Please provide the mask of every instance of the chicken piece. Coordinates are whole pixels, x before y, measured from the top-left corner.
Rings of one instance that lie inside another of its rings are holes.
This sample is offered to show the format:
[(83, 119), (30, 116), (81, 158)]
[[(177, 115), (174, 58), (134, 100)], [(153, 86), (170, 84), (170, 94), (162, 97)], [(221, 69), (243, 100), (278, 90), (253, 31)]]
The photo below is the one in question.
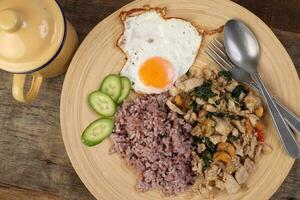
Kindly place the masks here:
[(242, 145), (243, 149), (246, 145), (249, 145), (247, 144), (251, 141), (250, 140), (251, 135), (246, 134), (242, 134)]
[(256, 110), (255, 109), (259, 107), (259, 105), (260, 107), (262, 103), (260, 98), (254, 95), (252, 91), (250, 91), (246, 97), (245, 96), (244, 102), (248, 110), (252, 113)]
[(203, 131), (205, 136), (211, 136), (213, 134), (215, 125), (216, 123), (215, 121), (209, 118), (207, 118), (204, 122), (202, 127), (202, 131)]
[(216, 180), (215, 181), (215, 187), (221, 190), (224, 190), (225, 186), (224, 182), (218, 179)]
[(240, 166), (237, 170), (235, 174), (235, 178), (240, 185), (246, 182), (249, 176), (249, 174), (244, 166)]
[(249, 156), (252, 160), (254, 157), (256, 147), (258, 144), (257, 138), (256, 137), (252, 137), (250, 145), (250, 151), (248, 153)]
[(250, 159), (248, 158), (247, 157), (244, 163), (244, 166), (246, 169), (248, 173), (253, 173), (255, 171), (256, 167), (255, 163)]
[(234, 156), (233, 158), (232, 156), (231, 162), (227, 164), (226, 169), (227, 173), (231, 173), (230, 174), (234, 172), (239, 168), (240, 168), (241, 165), (240, 160), (238, 156)]
[(217, 180), (218, 178), (218, 174), (220, 173), (221, 169), (221, 168), (216, 165), (212, 165), (205, 173), (205, 176), (206, 180), (210, 181), (213, 180)]
[(225, 89), (227, 92), (232, 92), (236, 87), (237, 86), (240, 84), (237, 82), (238, 81), (232, 80), (229, 85), (226, 86)]
[(205, 111), (212, 112), (217, 112), (217, 109), (213, 106), (209, 104), (207, 104), (203, 106), (203, 108)]
[(243, 92), (242, 91), (239, 97), (239, 102), (242, 102), (244, 98), (244, 97), (247, 95)]
[(239, 115), (244, 117), (248, 117), (248, 116), (250, 113), (250, 111), (248, 110), (241, 110), (239, 113)]
[(233, 113), (238, 114), (240, 113), (240, 108), (235, 104), (233, 100), (229, 99), (228, 102), (227, 107), (228, 111)]
[(256, 115), (252, 114), (248, 114), (250, 115), (248, 117), (252, 126), (255, 127), (257, 122), (259, 121), (259, 119)]
[(245, 145), (247, 146), (244, 146), (243, 150), (243, 154), (246, 155), (248, 155), (250, 151), (250, 145)]
[(217, 144), (221, 142), (222, 142), (222, 136), (221, 135), (217, 135), (215, 134), (209, 137), (212, 143), (216, 145)]
[(227, 102), (223, 99), (222, 99), (219, 104), (218, 106), (217, 104), (217, 107), (219, 110), (224, 112), (226, 110), (227, 106)]
[(203, 124), (206, 119), (207, 119), (206, 116), (207, 112), (204, 110), (199, 110), (198, 112), (198, 116), (197, 121), (202, 124)]
[[(220, 95), (220, 91), (213, 87), (211, 87), (212, 92), (218, 95)], [(218, 96), (214, 96), (216, 97), (212, 97), (214, 98), (214, 102)], [(210, 100), (209, 98), (208, 102), (211, 103), (209, 102)], [(212, 98), (211, 98), (211, 99), (212, 99)]]
[(216, 118), (216, 129), (215, 127), (216, 132), (217, 132), (222, 135), (227, 136), (230, 134), (233, 129), (233, 127), (230, 122), (226, 119), (224, 119)]
[(183, 82), (188, 79), (188, 76), (186, 75), (181, 76), (179, 79), (176, 80), (175, 85), (175, 86), (180, 93), (181, 90), (182, 92), (184, 87)]
[(254, 130), (253, 126), (252, 126), (250, 121), (248, 118), (245, 123), (246, 133), (248, 134), (252, 134)]
[(201, 106), (202, 105), (204, 105), (206, 103), (205, 100), (204, 100), (201, 98), (196, 98), (196, 103)]
[(203, 133), (201, 127), (199, 125), (195, 126), (192, 130), (191, 133), (193, 136), (197, 136), (200, 137)]
[(179, 94), (179, 91), (176, 87), (172, 86), (169, 91), (169, 94), (173, 97)]
[(188, 76), (186, 74), (184, 75), (180, 77), (178, 77), (180, 78), (176, 80), (175, 85), (177, 87), (176, 85), (183, 82), (184, 81), (188, 79)]
[(255, 163), (256, 162), (259, 160), (262, 150), (262, 145), (258, 145), (255, 150), (254, 159)]
[(223, 176), (225, 188), (229, 194), (233, 194), (238, 192), (239, 191), (241, 187), (240, 186), (234, 178), (233, 176), (227, 173), (224, 173), (224, 178)]
[(236, 150), (236, 154), (243, 157), (244, 155), (243, 151), (243, 147), (241, 146), (240, 141), (237, 141), (233, 142), (234, 147), (235, 145)]
[(196, 67), (192, 67), (191, 69), (190, 67), (189, 73), (189, 77), (202, 77), (203, 76), (202, 71), (202, 69)]
[(197, 116), (196, 113), (193, 112), (193, 110), (188, 110), (188, 111), (184, 116), (184, 118), (187, 122), (192, 123), (196, 121), (197, 120)]
[(246, 129), (244, 124), (245, 122), (246, 121), (232, 120), (232, 124), (242, 133), (244, 133), (242, 134), (246, 133)]
[(169, 108), (171, 110), (181, 115), (185, 114), (183, 112), (183, 111), (174, 104), (172, 103), (170, 99), (168, 100), (167, 100), (166, 104)]
[(239, 135), (239, 131), (235, 128), (233, 128), (232, 133), (232, 135), (237, 137)]
[(183, 87), (182, 88), (181, 87), (182, 91), (186, 92), (190, 92), (191, 91), (195, 88), (203, 84), (203, 79), (197, 78), (193, 78), (185, 80), (182, 84)]
[(205, 144), (201, 143), (202, 144), (198, 144), (197, 147), (197, 151), (200, 155), (206, 148)]
[(192, 159), (193, 157), (192, 164), (192, 171), (196, 172), (199, 175), (203, 175), (203, 160), (199, 158), (199, 157), (193, 150), (192, 155)]

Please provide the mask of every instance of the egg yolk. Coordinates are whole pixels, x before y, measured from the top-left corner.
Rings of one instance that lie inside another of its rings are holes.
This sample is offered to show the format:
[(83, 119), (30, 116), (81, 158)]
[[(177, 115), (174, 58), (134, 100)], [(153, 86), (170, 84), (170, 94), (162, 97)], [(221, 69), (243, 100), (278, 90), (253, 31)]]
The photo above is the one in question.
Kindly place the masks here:
[(170, 62), (163, 58), (159, 57), (154, 57), (145, 61), (142, 65), (139, 70), (139, 76), (140, 78), (146, 86), (150, 86), (159, 89), (163, 89), (170, 85), (171, 84), (174, 76), (174, 68)]

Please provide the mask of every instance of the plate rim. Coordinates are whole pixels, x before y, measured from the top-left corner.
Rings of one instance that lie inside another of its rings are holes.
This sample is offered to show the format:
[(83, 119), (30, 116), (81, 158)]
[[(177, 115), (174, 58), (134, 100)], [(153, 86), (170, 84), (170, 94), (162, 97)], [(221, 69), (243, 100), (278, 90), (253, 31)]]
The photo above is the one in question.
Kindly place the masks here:
[[(96, 32), (98, 26), (100, 26), (122, 10), (128, 9), (126, 8), (131, 7), (140, 0), (135, 0), (119, 8), (97, 23), (86, 36), (81, 43), (72, 59), (67, 72), (66, 73), (62, 88), (60, 104), (60, 124), (63, 141), (68, 157), (71, 163), (73, 168), (80, 179), (84, 185), (93, 196), (97, 199), (96, 193), (89, 187), (88, 188), (89, 183), (81, 174), (75, 163), (75, 159), (74, 159), (70, 149), (68, 147), (67, 140), (65, 134), (63, 133), (66, 129), (63, 122), (63, 116), (64, 114), (62, 106), (65, 100), (64, 95), (65, 97), (66, 90), (72, 76), (71, 76), (74, 71), (75, 66), (74, 65), (74, 60), (80, 56), (81, 50), (85, 44), (88, 39), (92, 35)], [(240, 9), (256, 18), (267, 30), (271, 35), (274, 41), (279, 45), (286, 55), (287, 61), (293, 68), (293, 74), (297, 74), (297, 71), (293, 62), (289, 54), (286, 49), (268, 25), (252, 12), (244, 7), (232, 1), (224, 0), (214, 0), (216, 1), (220, 1), (232, 4), (234, 6)], [(268, 199), (277, 191), (284, 181), (288, 175), (296, 159), (292, 159), (287, 171), (284, 175), (284, 177), (281, 181), (273, 190), (269, 195), (268, 193)], [(298, 89), (300, 85), (300, 80), (298, 85)]]

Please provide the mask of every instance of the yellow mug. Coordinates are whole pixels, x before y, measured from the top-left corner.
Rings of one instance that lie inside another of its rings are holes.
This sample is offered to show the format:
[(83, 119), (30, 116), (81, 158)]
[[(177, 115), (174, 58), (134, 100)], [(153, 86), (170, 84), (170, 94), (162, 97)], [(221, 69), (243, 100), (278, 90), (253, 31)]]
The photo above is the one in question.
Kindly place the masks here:
[[(53, 0), (2, 0), (0, 7), (0, 68), (6, 71), (13, 73), (13, 82), (12, 93), (14, 98), (21, 102), (30, 102), (36, 98), (44, 78), (49, 78), (57, 76), (64, 73), (67, 69), (69, 63), (74, 53), (78, 46), (78, 39), (77, 34), (73, 26), (66, 19), (58, 3)], [(24, 90), (24, 84), (27, 76), (32, 76), (32, 82), (29, 90), (25, 95)]]

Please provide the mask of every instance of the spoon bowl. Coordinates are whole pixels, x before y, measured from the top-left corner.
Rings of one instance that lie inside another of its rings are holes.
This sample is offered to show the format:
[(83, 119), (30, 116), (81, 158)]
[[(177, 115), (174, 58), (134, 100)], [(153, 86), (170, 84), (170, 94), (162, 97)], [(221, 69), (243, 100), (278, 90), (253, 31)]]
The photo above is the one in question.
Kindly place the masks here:
[(224, 43), (228, 55), (234, 64), (242, 68), (248, 72), (253, 73), (257, 72), (257, 67), (260, 56), (260, 48), (257, 40), (253, 32), (245, 25), (241, 22), (233, 19), (228, 21), (225, 25), (224, 31), (224, 35), (226, 35), (226, 39)]

